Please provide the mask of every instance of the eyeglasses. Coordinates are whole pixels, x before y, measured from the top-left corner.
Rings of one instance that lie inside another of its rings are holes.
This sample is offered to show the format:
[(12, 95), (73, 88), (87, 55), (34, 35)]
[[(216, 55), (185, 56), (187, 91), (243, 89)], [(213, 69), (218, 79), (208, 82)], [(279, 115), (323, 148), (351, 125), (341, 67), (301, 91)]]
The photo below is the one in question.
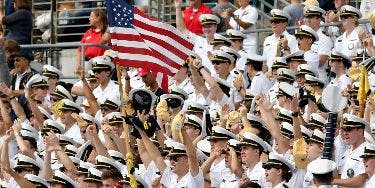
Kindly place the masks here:
[(19, 57), (14, 59), (14, 60), (18, 62), (19, 62), (23, 59), (24, 59), (26, 58)]

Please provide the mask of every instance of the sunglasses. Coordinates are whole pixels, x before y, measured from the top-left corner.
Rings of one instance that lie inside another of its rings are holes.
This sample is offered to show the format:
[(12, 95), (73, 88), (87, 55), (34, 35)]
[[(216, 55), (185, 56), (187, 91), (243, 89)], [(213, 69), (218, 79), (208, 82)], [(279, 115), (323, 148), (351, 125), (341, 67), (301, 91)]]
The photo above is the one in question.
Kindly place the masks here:
[(14, 60), (18, 62), (20, 62), (22, 59), (27, 60), (24, 58), (19, 57), (14, 59)]
[(56, 98), (51, 98), (51, 101), (54, 102), (58, 102), (60, 100)]
[(169, 157), (170, 161), (175, 161), (176, 162), (182, 157), (180, 156), (171, 156)]
[(341, 130), (348, 132), (352, 131), (353, 130), (357, 128), (352, 127), (341, 127)]
[(344, 15), (339, 17), (342, 19), (354, 18), (354, 16), (350, 15)]
[(225, 63), (229, 63), (226, 61), (212, 61), (212, 65), (219, 65)]
[(278, 24), (282, 23), (284, 21), (278, 20), (274, 20), (272, 21), (271, 22), (271, 23)]
[(43, 87), (38, 87), (38, 89), (47, 90), (50, 88), (47, 86), (41, 86)]

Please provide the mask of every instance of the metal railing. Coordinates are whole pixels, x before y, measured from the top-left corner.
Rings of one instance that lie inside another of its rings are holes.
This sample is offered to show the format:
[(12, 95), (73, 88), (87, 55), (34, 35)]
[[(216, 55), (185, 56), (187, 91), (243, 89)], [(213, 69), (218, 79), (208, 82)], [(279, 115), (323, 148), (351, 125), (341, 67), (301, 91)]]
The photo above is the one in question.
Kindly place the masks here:
[[(21, 48), (26, 48), (34, 50), (41, 50), (45, 49), (48, 50), (57, 51), (61, 49), (68, 49), (81, 47), (81, 65), (83, 70), (85, 70), (85, 55), (86, 47), (98, 47), (106, 49), (111, 49), (111, 47), (106, 45), (98, 44), (93, 44), (89, 43), (83, 44), (79, 42), (72, 42), (68, 43), (48, 44), (35, 44), (25, 45), (21, 45)], [(56, 67), (60, 67), (60, 62), (58, 62), (58, 58), (56, 59), (51, 57), (49, 64), (50, 64)], [(76, 79), (79, 77), (63, 77), (66, 79)]]
[(43, 31), (35, 27), (33, 29), (32, 42), (33, 44), (42, 43), (50, 43), (54, 44), (63, 41), (80, 41), (81, 37), (89, 26), (89, 17), (91, 10), (99, 8), (104, 8), (104, 0), (78, 0), (74, 1), (54, 0), (47, 1), (37, 0), (33, 0), (32, 8), (34, 17), (35, 18), (40, 15), (45, 14), (49, 14), (51, 21), (48, 27), (51, 32), (50, 41), (43, 41), (42, 38)]

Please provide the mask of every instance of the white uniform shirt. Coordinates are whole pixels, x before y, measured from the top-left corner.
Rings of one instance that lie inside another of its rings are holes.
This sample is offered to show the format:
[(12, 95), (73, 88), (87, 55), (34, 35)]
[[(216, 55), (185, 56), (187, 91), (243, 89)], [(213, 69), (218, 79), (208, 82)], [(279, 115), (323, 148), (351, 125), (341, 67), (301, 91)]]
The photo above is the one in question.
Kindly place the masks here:
[(264, 73), (260, 71), (253, 77), (250, 88), (250, 93), (255, 96), (255, 95), (263, 93), (263, 94), (267, 94), (272, 85), (271, 84), (269, 80), (264, 74)]
[(288, 188), (288, 187), (285, 181), (282, 182), (273, 187), (274, 188)]
[(211, 166), (210, 171), (211, 187), (219, 187), (223, 177), (228, 177), (232, 173), (230, 169), (225, 166), (225, 159), (224, 159), (218, 163), (215, 166), (214, 162)]
[[(272, 34), (272, 35), (265, 38), (263, 45), (263, 56), (266, 60), (267, 62), (268, 70), (271, 70), (274, 58), (275, 58), (277, 50), (278, 42), (280, 38), (276, 38), (275, 34)], [(288, 40), (288, 45), (290, 48), (292, 54), (298, 50), (298, 44), (296, 38), (292, 35), (291, 35), (286, 31), (284, 31), (282, 35)]]
[(338, 79), (337, 76), (335, 79), (331, 80), (330, 84), (335, 85), (336, 85), (342, 90), (346, 90), (348, 85), (351, 85), (352, 83), (352, 79), (350, 78), (345, 74), (341, 75)]
[(66, 131), (64, 135), (69, 137), (70, 138), (71, 138), (76, 142), (80, 144), (83, 144), (84, 140), (82, 138), (80, 133), (80, 129), (77, 123), (74, 123), (72, 127), (67, 130)]
[(262, 167), (262, 163), (260, 160), (254, 167), (252, 170), (248, 169), (246, 170), (246, 174), (250, 180), (251, 181), (257, 183), (263, 187), (266, 186), (265, 171), (266, 170)]
[(369, 177), (365, 184), (365, 188), (371, 188), (375, 187), (375, 175), (371, 175), (373, 176)]
[[(256, 26), (256, 22), (258, 19), (258, 13), (255, 7), (248, 5), (248, 6), (242, 9), (242, 8), (237, 9), (233, 14), (242, 21), (245, 22), (253, 24), (248, 28), (246, 30), (238, 25), (236, 21), (232, 18), (230, 19), (229, 23), (232, 28), (236, 30), (245, 31), (252, 31), (256, 29), (255, 24)], [(251, 53), (256, 53), (257, 48), (256, 47), (257, 33), (250, 33), (245, 35), (248, 37), (244, 40), (243, 45), (246, 52)]]
[(119, 97), (120, 97), (119, 90), (119, 86), (112, 80), (110, 80), (107, 86), (107, 87), (102, 90), (100, 86), (100, 85), (93, 90), (93, 95), (94, 93), (95, 98), (97, 98), (100, 103), (102, 103), (108, 98), (111, 96), (115, 95)]
[(167, 167), (164, 171), (160, 182), (164, 185), (169, 188), (193, 188), (204, 187), (204, 182), (203, 173), (201, 169), (200, 168), (198, 173), (194, 178), (192, 175), (190, 171), (183, 177), (178, 181), (177, 182), (177, 178), (178, 178), (176, 174), (171, 171), (173, 170), (169, 167)]
[(317, 72), (319, 68), (319, 55), (311, 50), (304, 52), (304, 58), (307, 63), (307, 64), (311, 66), (315, 72)]
[(222, 178), (222, 182), (220, 184), (220, 188), (225, 188), (238, 187), (238, 184), (239, 180), (234, 173), (232, 173), (228, 176), (226, 176)]
[(195, 90), (195, 89), (191, 82), (189, 78), (187, 78), (178, 85), (172, 80), (171, 84), (168, 86), (173, 87), (177, 87), (185, 91), (188, 95), (188, 99), (185, 100), (187, 100), (194, 94)]
[[(320, 56), (323, 55), (327, 55), (329, 56), (333, 47), (333, 45), (332, 41), (328, 36), (323, 33), (321, 28), (316, 32), (319, 38), (319, 40), (314, 42), (311, 47), (311, 50), (316, 53)], [(327, 61), (324, 65), (319, 67), (318, 70), (319, 78), (326, 80), (328, 79), (326, 70), (328, 65)]]
[(237, 52), (240, 54), (240, 58), (237, 59), (236, 64), (236, 69), (241, 71), (245, 71), (244, 70), (246, 67), (247, 56), (248, 54), (245, 50), (241, 50)]
[(207, 51), (208, 52), (213, 50), (213, 45), (209, 44), (206, 38), (204, 38), (193, 33), (189, 33), (189, 37), (191, 38), (194, 43), (194, 47), (193, 50), (202, 60), (202, 65), (207, 68), (212, 72), (214, 70), (212, 64), (207, 55)]
[(358, 35), (358, 30), (359, 32), (360, 27), (356, 27), (348, 36), (346, 31), (345, 33), (344, 31), (343, 35), (339, 36), (336, 40), (334, 46), (335, 50), (351, 58), (353, 58), (356, 54), (356, 49), (361, 48), (361, 42)]
[(349, 148), (343, 155), (344, 156), (343, 160), (343, 164), (341, 172), (341, 179), (346, 179), (354, 177), (360, 174), (366, 173), (365, 172), (365, 168), (362, 160), (363, 159), (359, 157), (364, 154), (364, 148), (369, 145), (366, 141), (359, 146), (353, 150), (351, 146)]

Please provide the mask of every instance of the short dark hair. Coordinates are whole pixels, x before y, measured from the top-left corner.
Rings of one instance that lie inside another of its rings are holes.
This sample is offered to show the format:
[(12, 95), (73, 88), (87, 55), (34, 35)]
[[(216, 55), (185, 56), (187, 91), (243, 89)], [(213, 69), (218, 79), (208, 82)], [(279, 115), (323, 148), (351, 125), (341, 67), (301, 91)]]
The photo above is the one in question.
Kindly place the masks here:
[(251, 61), (250, 66), (252, 66), (255, 71), (262, 71), (263, 66), (263, 62), (257, 61)]
[(19, 43), (14, 40), (8, 39), (6, 40), (5, 41), (5, 50), (9, 51), (11, 53), (19, 52), (21, 49)]
[(122, 176), (121, 172), (117, 171), (119, 170), (112, 169), (110, 170), (104, 171), (102, 174), (102, 180), (109, 179), (111, 178), (112, 179), (116, 181), (118, 181), (122, 180)]
[(20, 9), (24, 9), (31, 10), (31, 6), (30, 5), (29, 0), (15, 0), (14, 3), (15, 3), (17, 8)]
[(333, 173), (331, 172), (324, 174), (313, 174), (314, 179), (321, 184), (325, 184), (330, 185), (333, 180)]

